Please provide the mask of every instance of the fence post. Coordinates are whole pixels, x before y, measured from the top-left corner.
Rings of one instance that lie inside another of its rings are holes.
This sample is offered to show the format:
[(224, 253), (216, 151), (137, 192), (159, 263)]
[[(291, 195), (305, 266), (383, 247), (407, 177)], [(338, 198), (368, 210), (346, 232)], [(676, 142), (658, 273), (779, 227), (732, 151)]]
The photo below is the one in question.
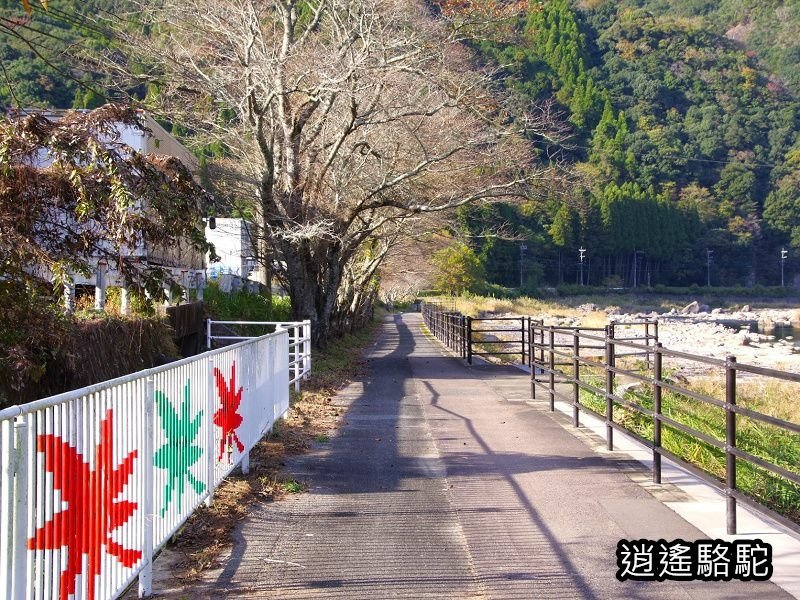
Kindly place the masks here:
[(467, 351), (467, 362), (470, 366), (472, 363), (472, 318), (468, 316), (466, 318), (466, 331), (467, 337), (466, 341)]
[(206, 320), (206, 345), (208, 350), (211, 350), (211, 341), (212, 323), (210, 318)]
[(207, 455), (208, 456), (206, 474), (208, 495), (205, 500), (205, 505), (210, 508), (213, 503), (213, 499), (215, 484), (215, 458), (216, 448), (215, 448), (213, 415), (215, 411), (215, 393), (214, 370), (214, 361), (212, 357), (207, 360), (208, 368), (207, 399), (206, 405), (205, 418), (207, 425), (207, 437), (206, 441)]
[(574, 427), (579, 427), (580, 387), (579, 385), (580, 369), (579, 355), (580, 351), (580, 339), (576, 328), (573, 332), (573, 418), (573, 423)]
[(554, 329), (551, 325), (549, 328), (549, 390), (550, 408), (551, 412), (555, 410), (555, 355), (554, 351), (555, 347), (554, 342)]
[(305, 320), (303, 323), (303, 332), (302, 336), (304, 340), (303, 345), (303, 370), (304, 374), (303, 379), (308, 380), (311, 375), (311, 324), (310, 320)]
[(142, 463), (144, 483), (142, 509), (144, 517), (142, 555), (142, 568), (138, 577), (138, 597), (143, 598), (152, 596), (154, 528), (154, 488), (153, 484), (154, 424), (154, 411), (155, 389), (154, 379), (151, 375), (145, 380), (144, 405), (144, 434), (142, 453)]
[(725, 407), (726, 413), (726, 508), (727, 534), (734, 535), (737, 531), (737, 516), (736, 511), (737, 505), (736, 498), (731, 494), (737, 489), (737, 466), (736, 457), (732, 450), (736, 448), (736, 413), (732, 409), (736, 404), (736, 356), (728, 356), (726, 363), (726, 403)]
[(539, 346), (540, 356), (540, 364), (544, 365), (545, 361), (545, 331), (544, 320), (540, 320), (540, 326), (541, 324), (540, 333), (540, 342)]
[(613, 399), (615, 375), (612, 369), (615, 365), (614, 329), (614, 325), (606, 325), (606, 346), (605, 350), (606, 376), (606, 424), (607, 448), (609, 451), (613, 450), (613, 428), (611, 424), (613, 421)]
[(530, 319), (528, 323), (529, 331), (529, 335), (528, 339), (529, 347), (529, 359), (531, 371), (531, 399), (536, 400), (536, 362), (534, 358), (534, 340), (535, 332), (533, 323)]
[(465, 346), (465, 319), (464, 315), (460, 315), (459, 324), (459, 354), (462, 359), (466, 357)]
[(13, 583), (12, 598), (24, 598), (26, 589), (26, 562), (28, 537), (27, 526), (29, 502), (28, 495), (28, 454), (27, 423), (23, 420), (14, 423), (15, 451), (14, 455), (15, 467), (14, 489), (13, 490), (14, 498), (13, 551), (15, 557), (13, 577)]
[(453, 343), (452, 318), (452, 314), (448, 313), (446, 317), (447, 331), (447, 345), (448, 349), (452, 349), (454, 344)]
[[(293, 368), (294, 390), (297, 394), (300, 390), (301, 360), (301, 345), (300, 341), (302, 337), (302, 325), (297, 324), (289, 328), (290, 360), (294, 363)], [(249, 471), (249, 458), (247, 459), (247, 467)], [(243, 461), (243, 473), (245, 473), (245, 464)]]
[(525, 330), (525, 316), (521, 316), (521, 363), (524, 367), (526, 365), (526, 361)]
[(651, 364), (649, 348), (650, 346), (650, 324), (647, 320), (645, 323), (645, 344), (648, 349), (646, 353), (646, 368), (649, 369)]
[(653, 483), (657, 484), (661, 484), (661, 455), (659, 451), (661, 447), (661, 416), (662, 390), (661, 386), (662, 376), (662, 361), (661, 344), (657, 342), (655, 345), (654, 362), (654, 385), (653, 389), (654, 407), (654, 413), (653, 454)]

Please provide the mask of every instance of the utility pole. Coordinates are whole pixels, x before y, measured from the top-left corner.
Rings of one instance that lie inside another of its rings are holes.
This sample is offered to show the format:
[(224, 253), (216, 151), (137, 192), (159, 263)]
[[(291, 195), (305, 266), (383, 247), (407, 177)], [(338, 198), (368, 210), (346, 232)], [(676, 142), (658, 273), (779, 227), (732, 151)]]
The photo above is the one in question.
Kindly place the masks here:
[(524, 281), (524, 256), (526, 249), (527, 251), (527, 246), (523, 243), (521, 243), (520, 246), (520, 291), (523, 287)]
[(638, 287), (638, 281), (637, 277), (638, 271), (638, 256), (645, 253), (641, 250), (634, 250), (633, 278), (633, 287), (636, 288)]
[(784, 287), (784, 266), (788, 255), (788, 251), (783, 248), (782, 247), (780, 256), (781, 270), (781, 287)]
[(707, 261), (706, 259), (707, 275), (707, 287), (711, 288), (710, 273), (710, 269), (712, 260), (712, 256), (714, 251), (706, 248)]
[(586, 250), (584, 247), (579, 248), (580, 271), (580, 285), (584, 285), (584, 273), (583, 269), (584, 261), (584, 257)]

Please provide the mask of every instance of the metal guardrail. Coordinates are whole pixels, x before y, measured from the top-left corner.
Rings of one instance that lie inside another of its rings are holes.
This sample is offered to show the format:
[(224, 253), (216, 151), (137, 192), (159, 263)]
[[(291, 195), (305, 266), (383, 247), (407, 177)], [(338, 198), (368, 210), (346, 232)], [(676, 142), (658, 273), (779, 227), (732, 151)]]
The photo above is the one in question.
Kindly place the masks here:
[[(521, 365), (531, 366), (532, 353), (534, 348), (541, 350), (544, 344), (543, 331), (531, 329), (534, 324), (541, 326), (541, 322), (529, 316), (509, 317), (485, 317), (475, 318), (464, 315), (457, 311), (444, 309), (442, 305), (436, 302), (423, 302), (421, 309), (424, 321), (430, 332), (446, 346), (471, 364), (473, 356), (496, 356), (519, 355)], [(628, 333), (628, 337), (618, 337), (619, 340), (643, 340), (648, 344), (658, 342), (658, 323), (654, 321), (641, 321), (620, 325)], [(538, 331), (540, 338), (538, 344), (534, 338), (534, 331)], [(649, 365), (652, 352), (644, 353)], [(632, 352), (621, 356), (634, 356), (641, 353)], [(487, 334), (496, 338), (487, 340)]]
[[(800, 433), (800, 425), (737, 405), (737, 373), (742, 372), (760, 375), (783, 381), (800, 382), (800, 374), (790, 373), (738, 363), (734, 355), (723, 360), (667, 349), (657, 342), (654, 346), (649, 344), (650, 336), (643, 343), (615, 337), (615, 326), (611, 325), (603, 329), (550, 327), (533, 322), (530, 327), (530, 355), (534, 357), (531, 373), (531, 394), (535, 400), (537, 386), (547, 389), (551, 412), (557, 397), (573, 407), (573, 424), (579, 427), (579, 412), (583, 411), (605, 421), (608, 450), (613, 450), (613, 430), (623, 431), (653, 451), (653, 483), (661, 483), (661, 459), (666, 456), (724, 493), (726, 497), (727, 534), (736, 534), (736, 504), (741, 501), (795, 531), (800, 531), (800, 525), (758, 502), (737, 488), (737, 473), (739, 460), (755, 466), (800, 486), (800, 474), (737, 447), (737, 415), (794, 433)], [(664, 357), (692, 361), (725, 370), (725, 399), (721, 400), (699, 393), (667, 380), (663, 366)], [(725, 418), (725, 437), (720, 439), (689, 426), (662, 412), (664, 390), (723, 410)], [(665, 426), (717, 449), (725, 455), (725, 477), (723, 481), (662, 447), (662, 435)], [(623, 377), (652, 386), (652, 410), (618, 394), (616, 382), (617, 377)], [(614, 410), (618, 405), (652, 420), (653, 432), (652, 439), (647, 439), (614, 420)], [(616, 361), (619, 357), (633, 355), (647, 356), (646, 375), (635, 369), (619, 367)], [(605, 414), (598, 413), (579, 401), (582, 389), (605, 400)], [(580, 376), (584, 367), (599, 369), (604, 375), (604, 386), (599, 388)], [(580, 351), (592, 348), (603, 350), (601, 360), (592, 360)], [(569, 394), (556, 388), (556, 377), (561, 383), (573, 386)], [(546, 376), (544, 383), (539, 380), (542, 375)]]
[[(528, 335), (531, 318), (526, 316), (516, 317), (495, 317), (473, 318), (456, 311), (446, 311), (440, 304), (432, 302), (423, 302), (421, 310), (426, 326), (436, 338), (470, 364), (474, 356), (520, 355), (521, 364), (530, 364)], [(505, 334), (505, 339), (487, 339), (485, 334)], [(499, 347), (496, 351), (493, 347)]]
[(238, 464), (247, 473), (250, 450), (289, 408), (289, 331), (283, 330), (207, 353), (84, 388), (0, 411), (0, 598), (84, 598), (90, 600), (116, 598), (138, 577), (140, 597), (152, 594), (152, 556), (174, 534), (202, 502), (210, 504), (215, 489)]
[(224, 335), (214, 334), (214, 326), (222, 326), (229, 333), (236, 327), (245, 327), (249, 329), (270, 328), (274, 331), (285, 330), (289, 331), (290, 375), (290, 383), (294, 385), (295, 392), (300, 390), (300, 380), (306, 380), (310, 377), (311, 367), (311, 325), (310, 320), (281, 322), (277, 321), (219, 321), (208, 319), (206, 323), (206, 347), (212, 349), (217, 341), (222, 341), (223, 345), (257, 337), (242, 334), (230, 335)]

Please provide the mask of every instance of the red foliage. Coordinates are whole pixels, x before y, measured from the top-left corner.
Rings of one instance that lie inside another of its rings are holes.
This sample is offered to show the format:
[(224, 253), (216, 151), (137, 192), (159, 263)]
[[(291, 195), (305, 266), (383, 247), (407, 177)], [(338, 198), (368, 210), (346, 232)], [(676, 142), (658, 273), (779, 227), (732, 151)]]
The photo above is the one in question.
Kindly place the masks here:
[[(236, 434), (236, 430), (243, 422), (242, 416), (237, 412), (241, 403), (243, 390), (241, 386), (236, 391), (235, 361), (231, 367), (231, 379), (228, 385), (219, 369), (215, 368), (214, 372), (221, 408), (214, 415), (214, 423), (222, 429), (218, 459), (220, 462), (226, 446), (230, 447), (235, 442), (239, 452), (244, 452), (244, 446)], [(230, 463), (230, 453), (228, 459)]]
[(68, 550), (67, 565), (60, 578), (60, 600), (65, 600), (76, 592), (76, 579), (83, 571), (83, 555), (88, 555), (88, 599), (93, 600), (95, 596), (95, 578), (102, 570), (102, 548), (126, 567), (132, 567), (141, 557), (141, 551), (125, 548), (111, 538), (112, 532), (127, 522), (138, 507), (136, 502), (114, 500), (125, 487), (133, 471), (133, 463), (137, 456), (136, 450), (129, 453), (116, 469), (113, 463), (113, 410), (108, 410), (100, 428), (101, 440), (95, 451), (95, 471), (91, 470), (89, 464), (77, 450), (64, 440), (51, 434), (38, 436), (37, 450), (45, 454), (45, 469), (53, 474), (54, 488), (60, 490), (62, 501), (68, 502), (68, 507), (52, 516), (51, 520), (40, 527), (28, 542), (29, 549), (54, 550), (66, 546)]

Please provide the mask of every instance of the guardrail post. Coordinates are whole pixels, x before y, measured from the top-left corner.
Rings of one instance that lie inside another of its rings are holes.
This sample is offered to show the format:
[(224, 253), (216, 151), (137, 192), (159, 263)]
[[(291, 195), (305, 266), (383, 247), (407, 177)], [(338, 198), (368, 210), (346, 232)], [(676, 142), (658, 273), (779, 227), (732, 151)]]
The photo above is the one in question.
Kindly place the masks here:
[(18, 420), (14, 425), (15, 450), (14, 457), (15, 467), (14, 489), (13, 487), (14, 501), (13, 547), (14, 560), (13, 583), (11, 598), (24, 598), (26, 589), (26, 562), (28, 537), (27, 526), (29, 504), (28, 499), (28, 454), (27, 423), (23, 420)]
[(448, 349), (453, 349), (452, 324), (452, 314), (448, 313), (446, 316), (447, 334), (447, 345)]
[(466, 357), (465, 346), (465, 319), (464, 315), (460, 315), (459, 322), (459, 355), (462, 359)]
[[(297, 394), (300, 390), (301, 360), (301, 345), (300, 341), (302, 337), (302, 325), (297, 324), (289, 328), (290, 360), (294, 363), (292, 367), (294, 383), (294, 390)], [(243, 472), (246, 474), (244, 470), (244, 462), (243, 465)], [(249, 458), (248, 460), (248, 470), (249, 468)]]
[(549, 390), (550, 408), (551, 412), (555, 410), (555, 358), (554, 329), (551, 325), (549, 328)]
[(529, 331), (528, 341), (529, 345), (529, 359), (531, 371), (531, 399), (536, 400), (536, 362), (533, 357), (535, 348), (534, 349), (535, 341), (534, 343), (535, 331), (533, 323), (530, 319), (528, 323)]
[(211, 344), (212, 336), (211, 338), (212, 326), (212, 322), (210, 318), (206, 320), (206, 346), (208, 350), (211, 350)]
[(544, 320), (541, 320), (540, 323), (541, 326), (540, 331), (540, 340), (539, 344), (540, 360), (540, 364), (544, 365), (545, 361), (545, 333)]
[(526, 364), (526, 357), (525, 334), (525, 316), (522, 316), (521, 319), (521, 363), (524, 367)]
[(573, 331), (573, 417), (573, 424), (575, 427), (579, 427), (580, 388), (579, 384), (580, 370), (579, 354), (580, 352), (580, 339), (577, 329)]
[(661, 423), (662, 401), (662, 390), (661, 386), (662, 378), (662, 362), (661, 343), (655, 343), (654, 364), (653, 402), (654, 410), (653, 454), (653, 483), (657, 484), (661, 484), (661, 454), (659, 451), (661, 447), (661, 438), (662, 430)]
[(614, 325), (606, 325), (605, 360), (606, 366), (605, 370), (606, 382), (606, 424), (607, 448), (609, 451), (613, 450), (613, 428), (611, 424), (613, 421), (613, 399), (615, 375), (613, 368), (615, 364), (614, 331)]
[(214, 362), (212, 357), (207, 360), (208, 369), (207, 396), (205, 415), (205, 419), (207, 426), (206, 446), (207, 450), (206, 481), (208, 494), (205, 500), (205, 505), (210, 508), (213, 503), (213, 499), (215, 484), (215, 442), (213, 417), (215, 410), (215, 399)]
[(727, 534), (732, 535), (737, 534), (737, 504), (736, 499), (732, 494), (737, 488), (737, 464), (736, 457), (732, 450), (736, 448), (736, 413), (732, 409), (736, 404), (736, 356), (728, 356), (726, 368), (726, 403), (725, 407), (726, 413), (726, 508)]
[(466, 316), (466, 333), (467, 337), (466, 341), (467, 351), (467, 362), (470, 366), (472, 363), (472, 317)]
[(155, 508), (153, 478), (154, 464), (153, 460), (154, 448), (154, 414), (155, 386), (153, 377), (146, 377), (143, 402), (144, 406), (144, 435), (142, 453), (142, 463), (144, 484), (142, 504), (141, 508), (144, 516), (142, 554), (142, 568), (138, 577), (138, 597), (143, 598), (152, 596), (154, 528)]
[(303, 323), (303, 335), (302, 333), (303, 341), (303, 379), (308, 380), (311, 375), (311, 324), (310, 320), (305, 320)]

